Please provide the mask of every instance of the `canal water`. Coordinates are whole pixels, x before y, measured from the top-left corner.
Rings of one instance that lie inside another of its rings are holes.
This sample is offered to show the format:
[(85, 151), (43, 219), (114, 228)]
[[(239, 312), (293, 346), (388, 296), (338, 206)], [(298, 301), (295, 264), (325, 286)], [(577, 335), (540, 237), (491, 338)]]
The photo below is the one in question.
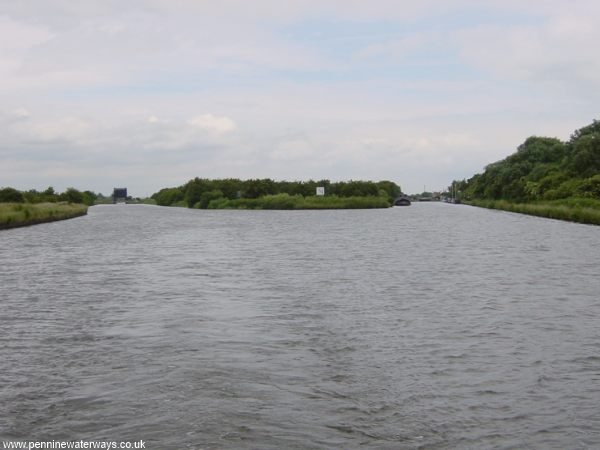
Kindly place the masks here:
[(86, 217), (0, 232), (0, 440), (144, 440), (148, 449), (581, 449), (600, 448), (600, 228), (460, 205), (431, 203), (381, 210), (311, 211), (208, 211), (138, 205), (93, 206)]

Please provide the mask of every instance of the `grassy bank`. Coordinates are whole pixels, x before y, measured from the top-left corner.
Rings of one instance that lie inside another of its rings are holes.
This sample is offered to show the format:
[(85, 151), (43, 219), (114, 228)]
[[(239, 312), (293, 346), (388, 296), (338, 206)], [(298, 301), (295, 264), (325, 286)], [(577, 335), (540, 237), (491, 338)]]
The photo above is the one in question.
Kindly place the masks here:
[(21, 203), (0, 203), (0, 229), (5, 229), (55, 221), (67, 219), (80, 216), (87, 214), (88, 206), (82, 204), (60, 203), (39, 203), (35, 204)]
[(301, 195), (278, 194), (276, 195), (267, 195), (254, 199), (243, 198), (231, 200), (223, 198), (212, 200), (208, 205), (208, 209), (254, 209), (277, 210), (296, 210), (319, 209), (358, 209), (387, 208), (391, 206), (386, 197), (378, 196), (347, 197), (327, 196), (309, 196), (305, 197)]
[(600, 200), (585, 198), (568, 198), (564, 199), (551, 201), (543, 201), (532, 203), (514, 203), (503, 200), (472, 200), (464, 203), (476, 206), (513, 212), (537, 216), (582, 223), (600, 225)]

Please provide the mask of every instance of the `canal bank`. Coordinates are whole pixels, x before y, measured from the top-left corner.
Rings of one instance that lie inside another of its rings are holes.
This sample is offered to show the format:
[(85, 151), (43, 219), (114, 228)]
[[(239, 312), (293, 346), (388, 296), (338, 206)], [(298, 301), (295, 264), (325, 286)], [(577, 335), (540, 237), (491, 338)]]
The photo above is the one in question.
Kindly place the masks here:
[(592, 199), (567, 199), (562, 201), (543, 202), (533, 203), (515, 203), (502, 200), (474, 200), (464, 201), (463, 203), (474, 206), (490, 209), (502, 210), (511, 212), (580, 223), (589, 224), (600, 225), (600, 203)]
[(0, 230), (21, 227), (62, 220), (78, 217), (87, 214), (88, 206), (83, 204), (61, 203), (41, 203), (37, 204), (19, 203), (0, 203)]

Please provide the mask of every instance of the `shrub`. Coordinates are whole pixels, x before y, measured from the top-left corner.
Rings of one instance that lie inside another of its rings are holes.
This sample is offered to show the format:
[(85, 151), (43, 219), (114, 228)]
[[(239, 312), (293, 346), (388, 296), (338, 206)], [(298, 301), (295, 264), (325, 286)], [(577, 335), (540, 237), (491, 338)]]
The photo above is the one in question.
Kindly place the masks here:
[(581, 181), (577, 189), (577, 193), (585, 197), (596, 198), (600, 199), (600, 173), (594, 176)]
[(4, 188), (0, 189), (0, 202), (4, 202), (6, 203), (10, 202), (17, 203), (22, 203), (26, 200), (21, 192), (13, 188), (9, 187)]
[(221, 198), (210, 201), (208, 205), (208, 209), (263, 209), (267, 210), (318, 209), (355, 209), (378, 208), (386, 208), (392, 206), (386, 196), (343, 197), (331, 196), (309, 196), (282, 194), (276, 194), (274, 195), (268, 195), (253, 199), (246, 198), (230, 200)]
[(213, 191), (208, 191), (201, 194), (198, 202), (194, 206), (195, 208), (206, 209), (211, 201), (219, 199), (224, 197), (223, 192), (219, 190), (211, 190)]
[(59, 199), (61, 201), (65, 201), (71, 203), (84, 204), (84, 194), (76, 189), (71, 187), (67, 189), (64, 193), (60, 194)]
[(184, 192), (179, 188), (164, 188), (150, 197), (155, 200), (158, 205), (163, 206), (170, 206), (184, 199)]

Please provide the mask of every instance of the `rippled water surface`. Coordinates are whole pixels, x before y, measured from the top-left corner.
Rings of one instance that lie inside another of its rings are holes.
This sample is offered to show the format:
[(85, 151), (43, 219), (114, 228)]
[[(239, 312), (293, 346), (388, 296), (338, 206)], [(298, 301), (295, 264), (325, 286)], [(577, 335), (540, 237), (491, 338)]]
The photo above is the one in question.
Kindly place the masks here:
[(0, 232), (0, 438), (7, 440), (145, 440), (149, 449), (331, 449), (335, 448), (416, 449), (600, 448), (600, 228), (457, 205), (415, 204), (411, 207), (356, 211), (207, 211), (128, 205), (93, 206), (84, 218)]

